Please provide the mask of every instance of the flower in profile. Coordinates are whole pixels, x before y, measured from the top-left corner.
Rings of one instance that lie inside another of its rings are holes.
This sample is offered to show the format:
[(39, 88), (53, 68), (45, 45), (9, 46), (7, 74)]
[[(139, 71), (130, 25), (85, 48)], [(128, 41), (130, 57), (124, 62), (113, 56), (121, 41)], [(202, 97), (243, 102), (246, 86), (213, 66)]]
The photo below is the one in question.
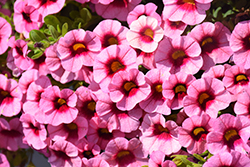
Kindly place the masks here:
[(196, 40), (199, 43), (202, 50), (201, 55), (204, 61), (202, 69), (204, 70), (208, 70), (208, 69), (216, 64), (225, 62), (230, 58), (233, 53), (233, 52), (230, 47), (229, 43), (231, 34), (230, 30), (221, 23), (219, 22), (214, 23), (214, 24), (210, 22), (205, 22), (201, 24), (194, 27), (190, 33), (188, 33), (188, 36), (190, 36)]
[(211, 132), (207, 134), (207, 143), (208, 151), (213, 154), (216, 154), (223, 151), (229, 152), (234, 151), (245, 153), (250, 151), (250, 147), (247, 144), (248, 140), (250, 136), (250, 125), (249, 118), (248, 118), (244, 116), (236, 116), (236, 117), (230, 114), (223, 114), (215, 120), (213, 124), (213, 128)]
[(236, 151), (233, 151), (229, 153), (227, 152), (219, 152), (219, 153), (214, 155), (206, 161), (203, 165), (203, 167), (220, 167), (224, 166), (237, 167), (248, 167), (250, 163), (250, 159), (246, 155)]
[(164, 154), (169, 155), (178, 152), (181, 148), (181, 146), (178, 140), (178, 128), (177, 124), (173, 121), (172, 120), (166, 121), (162, 114), (155, 113), (151, 114), (146, 114), (143, 119), (143, 121), (140, 128), (142, 132), (142, 137), (141, 135), (140, 140), (143, 144), (144, 149), (150, 153), (148, 154), (152, 154), (153, 151), (162, 151)]
[(156, 12), (157, 8), (157, 6), (153, 3), (150, 2), (144, 5), (142, 4), (137, 5), (128, 15), (127, 19), (127, 23), (130, 25), (133, 21), (137, 20), (141, 15), (150, 16), (154, 17), (158, 21), (158, 25), (161, 25), (161, 19), (160, 15)]
[(167, 167), (176, 167), (176, 165), (173, 161), (167, 160), (165, 160), (165, 156), (166, 157), (164, 153), (161, 151), (153, 151), (150, 155), (149, 161), (148, 162), (148, 166), (153, 167), (160, 167), (158, 166)]
[(8, 39), (11, 34), (12, 29), (10, 25), (4, 18), (0, 17), (0, 43), (1, 45), (0, 50), (0, 54), (3, 54), (8, 48), (8, 43), (5, 41), (8, 41)]
[(249, 69), (250, 67), (250, 33), (249, 28), (250, 22), (248, 19), (247, 21), (243, 21), (238, 23), (234, 28), (231, 35), (230, 42), (230, 46), (234, 53), (233, 54), (233, 60), (236, 65), (241, 66), (246, 69)]
[(89, 160), (85, 163), (86, 166), (91, 167), (110, 167), (108, 163), (102, 158), (99, 156), (100, 157), (95, 157)]
[(154, 52), (148, 53), (142, 51), (138, 49), (136, 50), (137, 52), (137, 61), (136, 59), (137, 65), (142, 65), (146, 68), (148, 69), (152, 69), (156, 68), (155, 59)]
[(234, 111), (236, 115), (242, 115), (246, 116), (250, 118), (250, 85), (248, 85), (248, 87), (244, 90), (246, 91), (244, 91), (239, 94), (238, 94), (236, 103), (235, 103), (234, 107)]
[(218, 111), (227, 108), (231, 102), (231, 98), (229, 93), (225, 88), (223, 82), (215, 78), (207, 77), (205, 78), (197, 79), (190, 84), (187, 90), (187, 96), (184, 97), (183, 102), (184, 110), (185, 112), (189, 117), (194, 115), (198, 115), (198, 116), (205, 112), (206, 113), (212, 118), (216, 118), (218, 114)]
[(22, 75), (19, 80), (19, 86), (24, 94), (26, 93), (28, 88), (31, 83), (38, 79), (39, 76), (39, 72), (37, 70), (33, 69), (29, 70), (28, 70), (22, 73)]
[(95, 28), (93, 31), (99, 38), (101, 42), (102, 46), (102, 50), (103, 49), (111, 45), (115, 45), (113, 44), (120, 45), (129, 45), (127, 40), (126, 39), (126, 34), (128, 30), (128, 28), (124, 26), (122, 26), (120, 22), (116, 20), (113, 20), (108, 19), (101, 21)]
[(136, 138), (132, 138), (129, 142), (126, 138), (118, 137), (109, 142), (106, 147), (104, 152), (100, 156), (106, 161), (107, 161), (110, 166), (130, 167), (147, 165), (147, 153), (144, 149), (142, 144), (140, 140)]
[(164, 36), (162, 28), (158, 25), (158, 21), (154, 18), (155, 17), (142, 15), (137, 20), (133, 21), (130, 25), (130, 29), (127, 33), (126, 36), (129, 43), (132, 47), (137, 48), (143, 51), (144, 52), (151, 53), (149, 52), (154, 52), (158, 46), (158, 43), (163, 37)]
[(11, 117), (17, 115), (21, 110), (22, 104), (22, 100), (23, 94), (18, 84), (14, 79), (10, 79), (6, 78), (7, 77), (2, 74), (0, 74), (0, 114), (5, 116), (7, 117)]
[(112, 78), (117, 72), (127, 70), (134, 68), (137, 68), (136, 59), (136, 52), (130, 46), (126, 45), (112, 45), (103, 50), (96, 56), (93, 67), (93, 75), (95, 82), (97, 82), (102, 90), (105, 92), (109, 92), (108, 87), (109, 83), (110, 83)]
[(209, 77), (216, 78), (222, 81), (225, 75), (225, 71), (231, 67), (231, 65), (227, 64), (223, 64), (225, 65), (216, 65), (210, 68), (209, 69), (209, 70), (204, 71), (204, 74), (203, 72), (202, 77)]
[(150, 84), (146, 83), (144, 74), (137, 69), (131, 69), (128, 71), (120, 71), (114, 75), (109, 85), (109, 89), (110, 99), (114, 102), (116, 103), (117, 108), (123, 111), (130, 110), (134, 108), (138, 103), (147, 98), (151, 91)]
[(165, 36), (161, 42), (160, 42), (158, 47), (155, 52), (155, 57), (156, 67), (159, 68), (164, 68), (169, 71), (172, 74), (179, 72), (179, 71), (184, 72), (191, 74), (194, 74), (198, 72), (202, 66), (203, 65), (203, 61), (201, 55), (200, 57), (201, 49), (198, 43), (192, 38), (188, 36), (178, 36), (172, 39), (166, 36)]
[(61, 59), (61, 63), (64, 69), (68, 71), (75, 72), (79, 71), (82, 67), (83, 66), (93, 66), (95, 57), (99, 52), (101, 48), (101, 43), (98, 37), (93, 32), (89, 31), (85, 31), (82, 29), (78, 29), (76, 30), (72, 30), (66, 33), (65, 36), (60, 38), (57, 45), (57, 52), (59, 53), (58, 57)]
[(61, 139), (54, 142), (53, 145), (49, 146), (49, 150), (51, 154), (48, 158), (48, 161), (51, 165), (51, 167), (66, 166), (76, 167), (80, 167), (82, 165), (82, 161), (80, 157), (78, 155), (78, 150), (76, 146), (65, 140)]
[(212, 0), (177, 0), (171, 1), (167, 0), (163, 0), (164, 6), (163, 13), (163, 19), (167, 18), (168, 19), (172, 21), (182, 21), (185, 23), (189, 25), (193, 25), (201, 23), (205, 18), (206, 16), (206, 9), (207, 11), (210, 7), (210, 2), (211, 4)]
[(188, 25), (181, 21), (171, 21), (168, 19), (166, 19), (162, 21), (161, 27), (162, 27), (164, 31), (164, 35), (169, 36), (167, 37), (174, 38), (176, 36), (181, 35), (183, 33), (187, 26)]
[(134, 9), (141, 1), (141, 0), (104, 0), (99, 0), (100, 2), (95, 5), (95, 9), (98, 15), (99, 15), (106, 19), (112, 19), (116, 18), (121, 21), (126, 21), (127, 19), (128, 13)]

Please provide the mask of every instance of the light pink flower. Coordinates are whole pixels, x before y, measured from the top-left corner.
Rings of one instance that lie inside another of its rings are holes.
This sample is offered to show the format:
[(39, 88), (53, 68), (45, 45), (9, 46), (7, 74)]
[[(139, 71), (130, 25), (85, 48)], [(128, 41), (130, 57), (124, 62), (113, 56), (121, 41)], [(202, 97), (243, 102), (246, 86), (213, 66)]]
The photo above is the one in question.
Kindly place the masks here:
[(169, 21), (171, 20), (164, 18), (166, 19), (162, 21), (161, 27), (162, 27), (164, 31), (164, 35), (169, 36), (167, 37), (173, 38), (182, 34), (187, 26), (188, 25), (181, 21)]
[(3, 54), (8, 48), (8, 43), (5, 41), (8, 41), (8, 39), (12, 32), (12, 29), (10, 25), (4, 18), (0, 17), (0, 54)]
[(148, 53), (142, 51), (138, 49), (136, 50), (137, 52), (137, 61), (136, 59), (137, 65), (142, 65), (146, 68), (148, 69), (152, 69), (156, 68), (155, 59), (154, 52)]
[(38, 70), (32, 69), (33, 70), (28, 70), (22, 73), (22, 75), (19, 80), (19, 86), (24, 94), (26, 93), (28, 88), (31, 83), (38, 79), (39, 75), (39, 74)]
[(209, 77), (216, 78), (222, 81), (223, 77), (224, 79), (226, 69), (230, 68), (232, 66), (228, 64), (223, 64), (225, 65), (216, 65), (210, 68), (209, 69), (209, 70), (204, 71), (204, 74), (203, 72), (202, 77)]
[(236, 115), (242, 115), (246, 116), (250, 118), (250, 111), (249, 113), (250, 109), (250, 86), (249, 84), (245, 91), (241, 92), (237, 97), (237, 100), (234, 106), (234, 111)]
[(6, 156), (4, 155), (6, 154), (0, 153), (0, 167), (10, 167), (10, 165)]

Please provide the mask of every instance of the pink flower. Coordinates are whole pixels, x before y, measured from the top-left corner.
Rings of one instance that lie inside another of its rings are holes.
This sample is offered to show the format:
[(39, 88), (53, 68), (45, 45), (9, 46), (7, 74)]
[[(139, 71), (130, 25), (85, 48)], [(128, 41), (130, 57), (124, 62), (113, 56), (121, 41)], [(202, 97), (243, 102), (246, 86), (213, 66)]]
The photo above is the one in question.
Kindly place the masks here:
[(250, 109), (250, 88), (249, 90), (250, 85), (249, 84), (245, 91), (242, 92), (237, 96), (237, 100), (234, 106), (234, 111), (236, 115), (242, 115), (246, 116), (250, 118), (250, 111), (249, 113)]
[(225, 75), (225, 71), (231, 67), (231, 65), (227, 64), (223, 64), (225, 65), (216, 65), (210, 68), (208, 69), (210, 70), (204, 71), (204, 74), (203, 72), (202, 77), (209, 77), (216, 78), (222, 81)]
[(158, 151), (156, 150), (162, 151), (164, 154), (169, 155), (178, 152), (181, 148), (181, 146), (178, 140), (178, 128), (177, 124), (173, 121), (169, 120), (170, 121), (165, 121), (165, 119), (162, 114), (155, 113), (151, 114), (146, 114), (143, 119), (143, 121), (140, 128), (142, 132), (142, 137), (141, 135), (140, 140), (143, 144), (144, 149), (149, 152), (150, 155), (154, 151)]
[(201, 55), (204, 61), (202, 69), (207, 70), (211, 67), (218, 63), (223, 63), (227, 61), (231, 56), (233, 53), (229, 45), (229, 42), (231, 34), (230, 30), (221, 23), (219, 22), (214, 23), (214, 24), (209, 22), (205, 22), (201, 24), (194, 27), (190, 33), (188, 33), (188, 36), (190, 36), (196, 40), (200, 45), (202, 50)]
[(181, 21), (171, 21), (168, 19), (166, 19), (162, 21), (161, 27), (162, 27), (164, 31), (164, 35), (169, 36), (167, 37), (173, 38), (182, 34), (186, 28), (187, 26), (188, 25)]
[(10, 165), (6, 156), (4, 155), (6, 154), (0, 153), (0, 160), (1, 164), (0, 162), (0, 167), (10, 167)]
[(175, 163), (174, 162), (169, 160), (165, 160), (165, 154), (161, 151), (153, 151), (151, 155), (150, 153), (149, 163), (148, 161), (148, 166), (153, 167), (160, 167), (158, 166), (167, 167), (176, 167)]
[(126, 70), (127, 71), (133, 68), (137, 68), (136, 59), (136, 53), (132, 48), (127, 45), (112, 45), (101, 51), (96, 57), (94, 63), (93, 70), (94, 80), (98, 83), (99, 83), (100, 88), (105, 92), (109, 92), (108, 87), (109, 83), (110, 83), (112, 78), (117, 72)]
[(250, 67), (250, 46), (249, 48), (250, 43), (249, 39), (250, 35), (249, 27), (250, 21), (248, 20), (249, 21), (244, 21), (240, 22), (235, 26), (230, 39), (230, 46), (234, 53), (233, 56), (233, 61), (234, 61), (236, 65), (241, 66), (246, 69), (249, 69)]
[(4, 18), (0, 17), (0, 47), (1, 45), (0, 50), (0, 54), (3, 54), (8, 48), (8, 43), (5, 41), (8, 41), (8, 39), (12, 32), (12, 29), (10, 25)]
[(187, 24), (189, 25), (193, 25), (201, 23), (205, 18), (206, 16), (206, 9), (207, 11), (210, 7), (210, 2), (211, 4), (212, 0), (175, 0), (171, 1), (167, 0), (163, 0), (164, 5), (163, 14), (164, 19), (166, 18), (172, 21), (182, 21)]
[(116, 103), (117, 108), (124, 111), (133, 109), (138, 103), (147, 98), (151, 91), (150, 85), (145, 81), (145, 77), (143, 73), (136, 69), (132, 69), (128, 71), (130, 72), (124, 71), (120, 71), (114, 75), (109, 86), (110, 94), (110, 98), (113, 102), (117, 102)]
[(139, 140), (136, 138), (134, 138), (128, 141), (126, 138), (118, 137), (112, 140), (108, 143), (106, 149), (105, 147), (105, 152), (101, 154), (101, 157), (108, 162), (110, 166), (131, 167), (138, 166), (142, 166), (147, 164), (147, 159), (146, 157), (147, 155), (140, 140)]
[(94, 33), (89, 31), (85, 31), (82, 29), (78, 29), (76, 30), (72, 30), (66, 33), (65, 36), (60, 38), (57, 45), (57, 52), (60, 54), (58, 55), (61, 60), (61, 63), (64, 69), (68, 71), (75, 72), (79, 71), (82, 67), (83, 66), (93, 66), (95, 56), (98, 54), (101, 48), (101, 43), (99, 39)]
[(88, 167), (110, 167), (108, 163), (103, 159), (100, 157), (95, 157), (91, 159), (86, 163), (84, 164)]
[(115, 45), (113, 44), (120, 45), (128, 45), (128, 41), (126, 39), (126, 34), (128, 30), (128, 28), (124, 26), (122, 26), (120, 22), (116, 20), (113, 20), (108, 19), (101, 21), (95, 28), (93, 31), (99, 38), (101, 42), (102, 46), (102, 50), (103, 49), (111, 45)]
[(163, 38), (163, 31), (161, 27), (159, 26), (158, 25), (158, 20), (151, 16), (147, 16), (141, 15), (137, 20), (133, 21), (130, 25), (130, 29), (127, 33), (126, 36), (129, 43), (132, 47), (137, 48), (143, 51), (144, 52), (151, 53), (149, 52), (154, 52), (158, 46), (158, 42)]
[(138, 49), (137, 50), (137, 61), (136, 59), (137, 65), (142, 65), (146, 68), (148, 69), (152, 69), (156, 68), (155, 59), (154, 52), (148, 53), (142, 51)]
[(165, 36), (161, 42), (160, 42), (158, 47), (155, 52), (155, 60), (157, 68), (164, 68), (169, 71), (172, 75), (173, 74), (180, 71), (188, 73), (193, 74), (197, 73), (200, 69), (202, 67), (203, 63), (202, 57), (200, 56), (201, 50), (201, 49), (198, 43), (192, 38), (188, 36), (178, 36), (172, 39), (166, 36)]
[(126, 21), (127, 19), (128, 13), (133, 10), (135, 6), (139, 4), (142, 1), (140, 0), (111, 0), (113, 1), (107, 0), (106, 2), (103, 0), (98, 0), (102, 2), (95, 5), (95, 9), (98, 15), (99, 15), (106, 19), (111, 19), (116, 18), (121, 21)]
[(71, 89), (64, 89), (60, 91), (59, 87), (57, 86), (53, 86), (45, 89), (43, 93), (41, 94), (41, 98), (39, 102), (39, 106), (42, 111), (45, 115), (45, 123), (52, 124), (50, 125), (56, 126), (62, 123), (70, 123), (77, 117), (78, 111), (76, 108), (77, 96)]
[(5, 116), (7, 117), (11, 117), (16, 115), (21, 111), (22, 103), (22, 99), (23, 95), (19, 86), (18, 87), (18, 83), (13, 79), (9, 79), (7, 78), (2, 74), (0, 74), (0, 114)]
[(37, 70), (33, 69), (32, 70), (28, 70), (22, 73), (22, 75), (19, 80), (19, 86), (24, 94), (26, 93), (28, 88), (31, 83), (38, 79), (39, 75), (39, 72)]
[(247, 144), (248, 140), (250, 136), (250, 123), (248, 118), (244, 116), (236, 116), (236, 117), (230, 114), (222, 114), (221, 116), (216, 119), (213, 123), (213, 129), (207, 136), (207, 145), (208, 149), (212, 154), (216, 154), (223, 151), (231, 152), (232, 151), (238, 151), (244, 153), (249, 152), (250, 148)]
[(218, 111), (224, 109), (228, 107), (231, 101), (230, 95), (229, 94), (226, 90), (223, 83), (219, 80), (215, 78), (206, 77), (206, 78), (197, 79), (197, 80), (192, 82), (189, 86), (187, 90), (187, 96), (184, 97), (183, 102), (184, 110), (185, 112), (189, 117), (194, 115), (198, 115), (198, 116), (205, 112), (212, 118), (216, 118), (218, 114)]

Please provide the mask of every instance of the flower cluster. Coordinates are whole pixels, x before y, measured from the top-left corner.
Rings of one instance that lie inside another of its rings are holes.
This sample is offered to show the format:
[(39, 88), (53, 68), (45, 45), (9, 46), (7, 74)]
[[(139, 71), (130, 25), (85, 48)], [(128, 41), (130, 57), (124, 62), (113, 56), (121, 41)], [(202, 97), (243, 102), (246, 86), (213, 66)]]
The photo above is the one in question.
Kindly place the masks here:
[[(3, 7), (0, 11), (0, 64), (0, 166), (23, 166), (28, 163), (32, 166), (32, 159), (27, 157), (26, 150), (36, 150), (45, 156), (52, 167), (140, 167), (145, 166), (154, 167), (159, 166), (168, 167), (191, 166), (202, 167), (239, 166), (248, 167), (250, 163), (250, 31), (250, 17), (243, 6), (225, 12), (217, 5), (237, 6), (232, 2), (221, 2), (210, 0), (163, 0), (155, 3), (138, 0), (28, 0), (5, 1), (1, 0)], [(250, 2), (244, 2), (246, 6), (250, 6)], [(235, 20), (227, 19), (234, 16)]]

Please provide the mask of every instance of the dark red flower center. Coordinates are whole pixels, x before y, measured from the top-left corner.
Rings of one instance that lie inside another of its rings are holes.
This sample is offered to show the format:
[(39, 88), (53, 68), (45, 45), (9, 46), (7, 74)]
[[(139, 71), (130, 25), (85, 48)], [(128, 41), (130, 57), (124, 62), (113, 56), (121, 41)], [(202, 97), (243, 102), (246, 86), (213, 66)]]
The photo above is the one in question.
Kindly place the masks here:
[(179, 66), (183, 64), (183, 60), (188, 57), (184, 51), (182, 50), (177, 50), (173, 52), (171, 56), (172, 58), (173, 63), (175, 66)]
[(186, 3), (190, 4), (195, 5), (195, 4), (194, 0), (181, 0), (184, 2), (182, 3)]
[(165, 129), (161, 124), (156, 124), (155, 123), (154, 128), (153, 134), (158, 135), (162, 134), (163, 133), (169, 133), (169, 131), (166, 127)]
[(235, 129), (229, 129), (225, 131), (224, 134), (224, 139), (225, 143), (229, 146), (227, 147), (234, 148), (234, 142), (239, 139), (240, 139), (240, 137), (237, 130)]
[(123, 7), (127, 8), (128, 2), (128, 0), (113, 0), (115, 1), (111, 2), (112, 5), (118, 7), (123, 8)]
[(12, 98), (12, 97), (8, 91), (2, 90), (0, 88), (0, 105), (4, 99), (8, 97), (11, 98)]
[(121, 166), (126, 166), (131, 163), (135, 161), (135, 156), (131, 151), (127, 150), (121, 150), (116, 154), (115, 158), (116, 162)]
[(113, 134), (109, 132), (107, 128), (99, 128), (98, 130), (98, 134), (100, 138), (102, 138), (106, 140), (111, 140), (113, 138)]
[(243, 85), (248, 83), (249, 82), (248, 77), (244, 74), (239, 74), (235, 76), (234, 83), (237, 84)]
[(197, 127), (193, 129), (192, 134), (194, 139), (198, 141), (202, 140), (206, 140), (206, 136), (208, 132), (207, 131), (205, 128), (201, 127)]
[(42, 6), (47, 3), (54, 3), (58, 1), (56, 0), (40, 0), (40, 6)]
[(73, 50), (76, 54), (80, 54), (86, 51), (87, 51), (87, 47), (82, 43), (77, 43), (72, 46)]
[(25, 20), (29, 23), (31, 23), (32, 22), (30, 18), (30, 15), (24, 12), (22, 12), (22, 15), (24, 19)]
[(53, 151), (58, 158), (61, 158), (65, 160), (69, 160), (70, 158), (65, 152), (58, 150), (60, 151), (53, 150)]
[(140, 31), (141, 39), (145, 42), (149, 42), (153, 41), (154, 37), (154, 31), (149, 27), (145, 27), (147, 28), (142, 29), (141, 33)]
[(34, 133), (34, 134), (39, 135), (39, 131), (40, 129), (32, 124), (33, 123), (29, 123), (30, 130), (31, 129), (32, 129)]
[(203, 110), (205, 110), (207, 106), (207, 104), (209, 101), (214, 99), (214, 96), (211, 94), (207, 92), (203, 92), (199, 94), (198, 98), (198, 102)]
[(177, 84), (174, 88), (175, 95), (180, 94), (186, 94), (186, 92), (187, 90), (185, 85), (181, 84)]
[(134, 82), (130, 81), (129, 81), (125, 82), (125, 84), (123, 86), (124, 90), (127, 92), (131, 91), (132, 89), (137, 87), (137, 86)]
[(125, 66), (123, 64), (116, 60), (117, 61), (113, 61), (110, 66), (111, 72), (114, 73), (115, 73), (120, 70), (125, 68)]
[(88, 159), (95, 157), (94, 156), (94, 154), (92, 153), (93, 152), (88, 150), (83, 152), (83, 156)]

